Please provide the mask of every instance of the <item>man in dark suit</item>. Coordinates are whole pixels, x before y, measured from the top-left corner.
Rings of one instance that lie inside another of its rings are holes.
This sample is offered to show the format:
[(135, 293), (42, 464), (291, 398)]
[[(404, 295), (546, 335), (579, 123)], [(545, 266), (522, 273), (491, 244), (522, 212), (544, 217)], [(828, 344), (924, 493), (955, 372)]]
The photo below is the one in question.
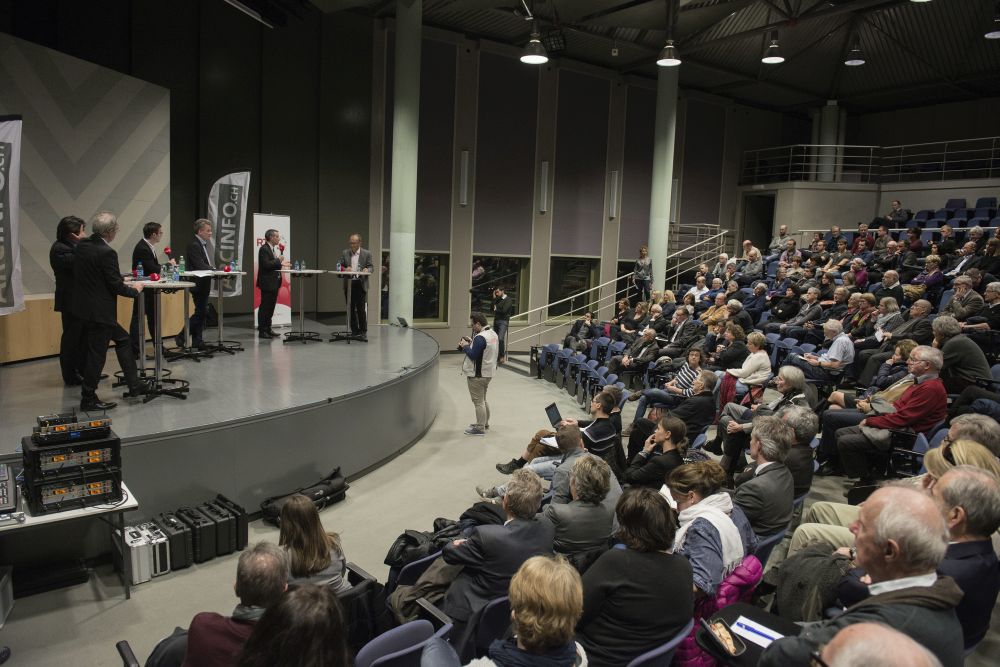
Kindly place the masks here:
[(261, 293), (261, 300), (257, 315), (258, 321), (258, 334), (260, 338), (271, 339), (278, 336), (271, 328), (272, 319), (282, 281), (281, 268), (288, 265), (278, 247), (280, 236), (278, 230), (270, 229), (265, 234), (265, 242), (258, 251), (258, 272), (256, 281)]
[(929, 301), (922, 299), (914, 302), (909, 311), (904, 317), (904, 322), (891, 332), (884, 333), (883, 342), (879, 348), (858, 351), (856, 367), (862, 369), (857, 379), (858, 386), (864, 387), (869, 385), (882, 363), (893, 356), (896, 343), (901, 340), (912, 339), (920, 345), (930, 344), (933, 339), (932, 324), (928, 316), (934, 308)]
[[(144, 276), (148, 278), (152, 273), (160, 274), (162, 267), (156, 256), (155, 246), (162, 238), (164, 233), (161, 224), (156, 222), (148, 222), (143, 227), (143, 239), (138, 241), (133, 251), (131, 266), (134, 270), (138, 265), (142, 265)], [(139, 333), (138, 300), (133, 305), (132, 317), (130, 327), (130, 334), (133, 356), (137, 358), (142, 352), (143, 345)], [(155, 332), (156, 322), (154, 291), (149, 289), (142, 297), (145, 301), (144, 305), (147, 328), (147, 334), (151, 335)], [(170, 258), (168, 265), (175, 265), (175, 261)]]
[(74, 267), (73, 314), (81, 320), (87, 349), (82, 386), (81, 411), (112, 409), (117, 403), (100, 401), (95, 393), (106, 358), (109, 342), (114, 341), (116, 354), (131, 395), (139, 395), (143, 389), (139, 380), (128, 334), (117, 322), (117, 296), (135, 298), (142, 292), (142, 285), (130, 286), (123, 281), (116, 251), (109, 245), (118, 231), (118, 223), (114, 214), (106, 211), (96, 214), (90, 223), (94, 234), (77, 245)]
[[(195, 237), (189, 244), (187, 249), (186, 270), (215, 270), (214, 249), (210, 242), (212, 235), (212, 222), (203, 218), (195, 221), (194, 226)], [(205, 324), (212, 281), (211, 277), (193, 278), (196, 285), (191, 291), (195, 312), (191, 317), (189, 326), (193, 348), (204, 348), (203, 333)], [(177, 338), (178, 347), (184, 347), (187, 342), (182, 340), (184, 334), (179, 334)]]
[[(354, 276), (344, 282), (345, 297), (350, 288), (351, 310), (349, 314), (352, 334), (362, 341), (367, 341), (367, 309), (368, 275)], [(352, 271), (370, 273), (373, 268), (371, 252), (361, 247), (362, 239), (359, 234), (352, 234), (349, 238), (349, 247), (343, 251), (341, 261), (342, 266)]]
[(506, 595), (511, 578), (528, 558), (551, 553), (553, 548), (554, 530), (551, 523), (535, 519), (543, 493), (541, 480), (532, 470), (520, 469), (513, 472), (502, 502), (508, 520), (502, 525), (481, 525), (473, 529), (468, 538), (456, 540), (443, 546), (442, 557), (447, 564), (464, 566), (462, 571), (449, 586), (441, 609), (455, 621), (452, 637), (460, 638), (456, 646), (465, 646), (470, 619), (491, 600)]
[(65, 386), (76, 386), (81, 384), (83, 361), (86, 349), (82, 336), (81, 324), (72, 311), (73, 270), (75, 258), (75, 249), (80, 240), (85, 239), (85, 221), (75, 216), (68, 216), (61, 219), (57, 227), (57, 239), (50, 248), (50, 263), (55, 279), (54, 311), (61, 313), (62, 329), (59, 354), (61, 370)]
[(671, 357), (671, 359), (683, 356), (686, 350), (698, 337), (698, 327), (694, 324), (687, 306), (679, 306), (673, 315), (672, 325), (667, 332), (668, 344), (661, 349), (659, 355)]
[(738, 485), (732, 501), (743, 510), (756, 534), (762, 538), (786, 529), (791, 520), (794, 495), (794, 480), (784, 462), (795, 436), (792, 428), (779, 417), (764, 416), (755, 418), (750, 440), (750, 454), (753, 461), (752, 476)]
[(898, 272), (892, 270), (888, 270), (882, 275), (882, 279), (880, 287), (872, 292), (876, 298), (880, 303), (882, 298), (889, 297), (896, 299), (897, 304), (903, 304), (904, 293), (899, 278)]

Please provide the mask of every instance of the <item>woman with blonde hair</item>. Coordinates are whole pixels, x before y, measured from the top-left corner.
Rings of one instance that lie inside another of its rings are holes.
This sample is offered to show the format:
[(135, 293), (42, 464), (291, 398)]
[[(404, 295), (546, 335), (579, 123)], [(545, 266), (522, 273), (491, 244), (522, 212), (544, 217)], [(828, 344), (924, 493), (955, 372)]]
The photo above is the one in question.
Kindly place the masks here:
[(927, 471), (923, 481), (925, 488), (929, 488), (939, 478), (951, 468), (962, 465), (970, 465), (986, 471), (1000, 479), (1000, 462), (997, 458), (988, 448), (981, 444), (967, 439), (962, 439), (952, 442), (946, 437), (941, 446), (928, 450), (924, 457), (924, 465)]
[(312, 584), (328, 586), (338, 595), (352, 588), (346, 577), (346, 562), (339, 537), (336, 533), (326, 532), (321, 522), (319, 514), (312, 501), (304, 495), (295, 494), (286, 501), (281, 510), (279, 542), (288, 552), (290, 563), (289, 585), (302, 584)]

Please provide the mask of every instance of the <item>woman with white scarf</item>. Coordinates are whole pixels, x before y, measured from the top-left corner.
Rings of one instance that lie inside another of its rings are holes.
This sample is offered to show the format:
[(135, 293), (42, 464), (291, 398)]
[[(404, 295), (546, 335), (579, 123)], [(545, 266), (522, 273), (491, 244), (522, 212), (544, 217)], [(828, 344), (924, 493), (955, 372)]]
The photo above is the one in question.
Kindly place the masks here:
[(712, 460), (684, 465), (673, 470), (667, 480), (667, 486), (679, 512), (680, 527), (674, 539), (674, 553), (685, 556), (691, 564), (696, 593), (714, 596), (718, 586), (727, 575), (731, 573), (756, 546), (757, 540), (743, 511), (734, 505), (730, 495), (721, 489), (727, 477), (721, 466)]

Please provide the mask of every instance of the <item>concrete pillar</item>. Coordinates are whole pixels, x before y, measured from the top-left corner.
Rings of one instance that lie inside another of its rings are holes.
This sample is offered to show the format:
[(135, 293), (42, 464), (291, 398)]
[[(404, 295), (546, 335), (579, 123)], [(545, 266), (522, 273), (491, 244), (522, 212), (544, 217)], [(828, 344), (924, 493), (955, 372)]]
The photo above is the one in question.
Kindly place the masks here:
[(658, 74), (650, 213), (648, 244), (652, 267), (652, 290), (665, 290), (666, 259), (668, 254), (668, 230), (670, 218), (675, 147), (676, 120), (678, 101), (678, 67), (660, 67)]
[(839, 136), (839, 129), (840, 111), (836, 100), (829, 100), (820, 112), (820, 131), (819, 144), (826, 146), (819, 151), (818, 166), (818, 181), (825, 182), (833, 182), (835, 177), (837, 157), (836, 150), (833, 146), (837, 145)]
[(396, 3), (394, 114), (393, 115), (392, 176), (390, 199), (390, 244), (389, 312), (390, 322), (401, 316), (411, 323), (413, 318), (413, 288), (418, 157), (420, 74), (422, 19), (422, 0), (402, 0)]
[(619, 250), (620, 222), (624, 160), (624, 149), (628, 86), (620, 81), (614, 81), (611, 88), (606, 165), (605, 215), (603, 219), (600, 276), (600, 284), (610, 283), (600, 290), (600, 306), (597, 315), (602, 319), (609, 319), (613, 317), (617, 283), (609, 281), (616, 279), (619, 256), (630, 257), (632, 252), (637, 254), (638, 248)]
[(814, 109), (811, 113), (811, 146), (809, 150), (809, 174), (808, 181), (814, 181), (817, 179), (818, 157), (818, 150), (816, 147), (820, 142), (820, 119), (821, 115), (820, 110)]

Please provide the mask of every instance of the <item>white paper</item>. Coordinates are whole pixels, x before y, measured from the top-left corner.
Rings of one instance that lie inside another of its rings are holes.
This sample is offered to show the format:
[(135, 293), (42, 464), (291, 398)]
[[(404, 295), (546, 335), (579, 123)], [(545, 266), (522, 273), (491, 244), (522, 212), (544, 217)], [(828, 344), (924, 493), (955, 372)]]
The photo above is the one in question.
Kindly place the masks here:
[(880, 342), (882, 341), (884, 337), (884, 333), (882, 329), (877, 329), (875, 333), (875, 338)]
[(756, 622), (741, 615), (736, 620), (731, 626), (734, 633), (751, 642), (761, 647), (765, 648), (775, 640), (784, 637), (780, 633)]
[(558, 447), (555, 436), (550, 436), (548, 437), (544, 437), (540, 439), (540, 443), (553, 447)]
[(211, 270), (187, 270), (180, 275), (187, 276), (194, 276), (199, 278), (212, 276), (214, 272)]

